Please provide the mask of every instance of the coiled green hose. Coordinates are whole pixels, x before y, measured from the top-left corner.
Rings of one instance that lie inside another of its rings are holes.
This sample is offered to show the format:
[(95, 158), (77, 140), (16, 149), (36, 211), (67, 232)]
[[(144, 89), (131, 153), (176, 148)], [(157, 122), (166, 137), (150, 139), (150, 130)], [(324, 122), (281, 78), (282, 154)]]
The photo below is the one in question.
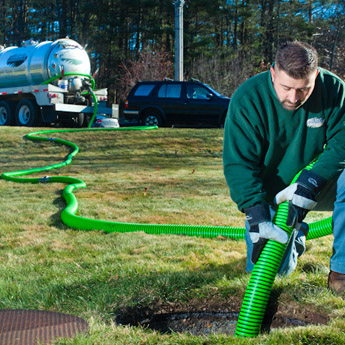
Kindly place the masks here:
[[(246, 228), (240, 227), (206, 226), (188, 225), (156, 224), (123, 223), (99, 220), (77, 216), (78, 202), (73, 192), (77, 189), (86, 187), (85, 182), (77, 178), (62, 176), (35, 178), (24, 178), (20, 176), (56, 169), (71, 164), (73, 158), (79, 151), (78, 146), (69, 141), (51, 137), (44, 137), (40, 135), (64, 132), (97, 131), (150, 130), (158, 127), (120, 127), (122, 128), (64, 129), (32, 132), (25, 137), (34, 141), (50, 141), (71, 147), (72, 151), (63, 162), (44, 167), (11, 172), (2, 173), (0, 177), (6, 180), (22, 183), (50, 183), (57, 182), (67, 184), (62, 193), (67, 205), (61, 214), (62, 221), (71, 228), (83, 230), (101, 230), (107, 232), (128, 232), (143, 231), (150, 234), (173, 234), (214, 238), (220, 236), (235, 239), (244, 239)], [(236, 331), (236, 336), (249, 337), (258, 335), (266, 308), (271, 289), (285, 250), (286, 245), (270, 240), (266, 245), (253, 271), (243, 302)], [(332, 233), (331, 224), (331, 218), (310, 224), (309, 239), (328, 235)], [(287, 202), (279, 206), (275, 220), (276, 224), (290, 234), (292, 230), (285, 225), (287, 209)]]

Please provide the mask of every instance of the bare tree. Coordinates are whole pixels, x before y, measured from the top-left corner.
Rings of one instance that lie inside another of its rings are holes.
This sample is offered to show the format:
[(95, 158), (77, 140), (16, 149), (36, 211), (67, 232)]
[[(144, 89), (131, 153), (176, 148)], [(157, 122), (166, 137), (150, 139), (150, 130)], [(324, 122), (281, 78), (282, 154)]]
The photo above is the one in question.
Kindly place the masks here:
[(120, 66), (121, 70), (121, 74), (117, 85), (121, 91), (117, 96), (118, 99), (124, 99), (130, 90), (138, 81), (159, 80), (172, 77), (173, 73), (173, 65), (170, 54), (160, 51), (145, 50), (140, 53), (136, 61), (129, 60), (127, 63), (124, 63)]
[(215, 54), (210, 58), (202, 56), (194, 61), (189, 71), (189, 76), (198, 79), (202, 82), (207, 84), (217, 91), (225, 96), (231, 96), (238, 86), (251, 76), (262, 70), (255, 70), (250, 59), (242, 58), (238, 55), (224, 57), (224, 54)]

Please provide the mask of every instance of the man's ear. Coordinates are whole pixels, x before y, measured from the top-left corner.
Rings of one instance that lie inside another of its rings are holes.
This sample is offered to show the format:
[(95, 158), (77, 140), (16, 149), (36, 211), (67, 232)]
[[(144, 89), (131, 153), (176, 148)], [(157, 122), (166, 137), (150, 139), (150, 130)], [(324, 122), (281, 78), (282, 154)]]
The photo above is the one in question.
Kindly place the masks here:
[(319, 74), (320, 71), (317, 69), (317, 74), (316, 72), (315, 79), (316, 79)]
[(273, 83), (275, 79), (275, 71), (273, 67), (271, 67), (270, 69), (272, 81)]

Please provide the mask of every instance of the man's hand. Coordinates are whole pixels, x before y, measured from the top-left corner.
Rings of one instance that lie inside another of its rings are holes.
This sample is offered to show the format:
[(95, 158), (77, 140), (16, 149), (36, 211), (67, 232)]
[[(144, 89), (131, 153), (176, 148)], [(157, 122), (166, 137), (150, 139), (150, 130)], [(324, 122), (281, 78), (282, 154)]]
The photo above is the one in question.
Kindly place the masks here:
[(250, 226), (249, 234), (253, 244), (253, 249), (252, 253), (251, 260), (254, 264), (258, 261), (260, 255), (265, 245), (269, 239), (275, 240), (281, 243), (287, 243), (288, 239), (288, 236), (286, 232), (271, 222), (271, 219), (268, 205), (264, 204), (260, 204), (244, 210), (246, 214), (246, 218)]
[(295, 183), (289, 186), (278, 193), (275, 198), (275, 203), (278, 205), (285, 201), (289, 202), (288, 214), (286, 224), (290, 227), (298, 229), (300, 228), (301, 224), (308, 212), (314, 208), (317, 204), (316, 199), (317, 195), (325, 184), (326, 180), (320, 176), (308, 170), (303, 170)]

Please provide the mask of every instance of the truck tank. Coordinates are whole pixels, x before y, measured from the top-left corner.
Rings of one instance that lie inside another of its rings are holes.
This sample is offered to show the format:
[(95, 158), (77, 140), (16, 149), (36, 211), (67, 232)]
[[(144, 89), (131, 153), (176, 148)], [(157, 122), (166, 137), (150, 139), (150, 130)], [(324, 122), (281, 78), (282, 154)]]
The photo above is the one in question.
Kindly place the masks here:
[[(90, 75), (91, 67), (90, 60), (86, 51), (80, 44), (73, 40), (66, 38), (53, 41), (47, 41), (36, 44), (27, 44), (21, 47), (8, 47), (0, 51), (0, 88), (5, 87), (13, 87), (33, 85), (38, 85), (56, 76), (63, 74), (83, 74)], [(63, 78), (64, 79), (74, 78), (70, 75)], [(52, 82), (57, 85), (58, 81)]]

